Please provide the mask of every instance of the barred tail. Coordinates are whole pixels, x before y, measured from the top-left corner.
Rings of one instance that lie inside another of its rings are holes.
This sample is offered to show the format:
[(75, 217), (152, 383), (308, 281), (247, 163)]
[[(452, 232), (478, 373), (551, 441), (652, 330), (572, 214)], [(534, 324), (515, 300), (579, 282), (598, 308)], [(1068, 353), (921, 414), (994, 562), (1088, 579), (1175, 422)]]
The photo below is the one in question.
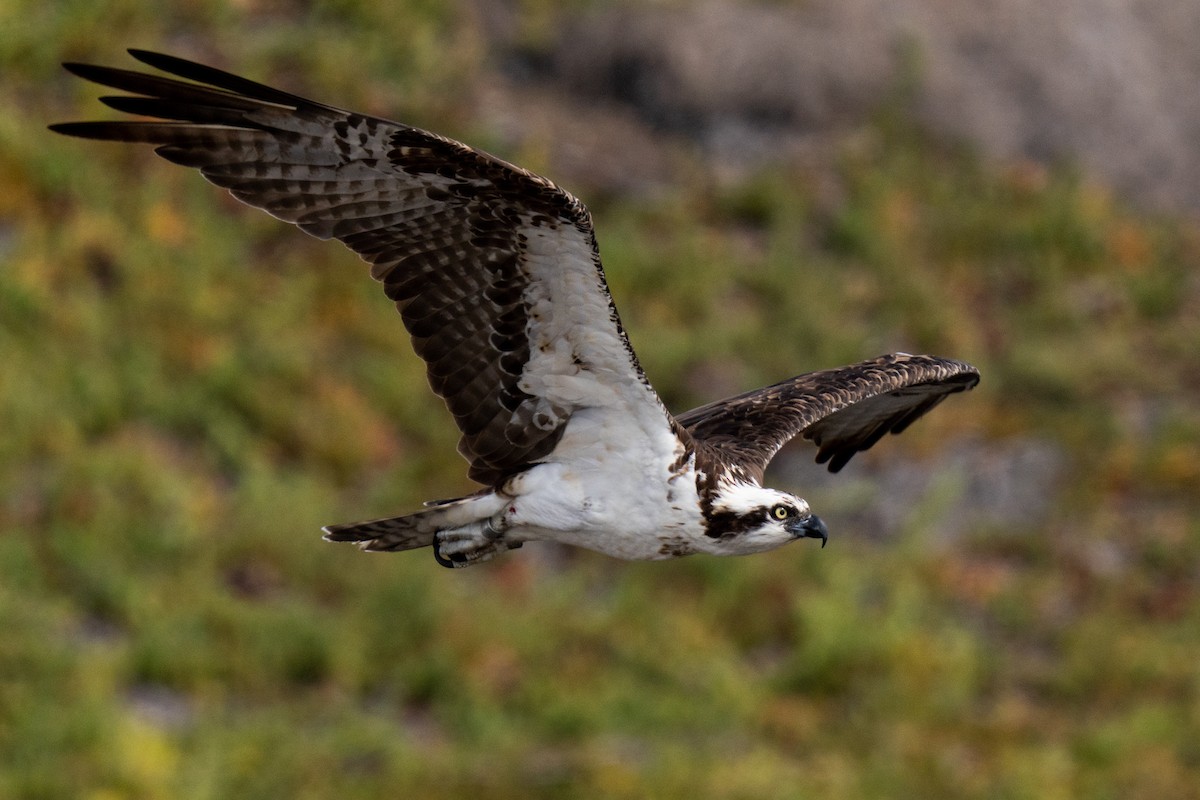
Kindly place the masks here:
[(505, 500), (490, 493), (436, 502), (424, 510), (403, 516), (353, 523), (329, 525), (323, 528), (324, 538), (329, 541), (357, 543), (361, 549), (369, 551), (403, 551), (432, 545), (436, 533), (441, 530), (459, 527), (491, 517), (504, 506)]

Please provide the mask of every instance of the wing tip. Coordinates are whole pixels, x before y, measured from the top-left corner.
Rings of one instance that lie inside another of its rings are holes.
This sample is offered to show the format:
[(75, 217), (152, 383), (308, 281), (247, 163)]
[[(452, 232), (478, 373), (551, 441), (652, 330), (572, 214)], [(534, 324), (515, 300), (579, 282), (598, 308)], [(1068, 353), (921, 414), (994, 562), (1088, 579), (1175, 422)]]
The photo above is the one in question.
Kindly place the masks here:
[(156, 59), (169, 57), (157, 52), (141, 48), (131, 47), (125, 50), (131, 56), (137, 60), (147, 64), (153, 66), (152, 61)]
[(916, 355), (905, 353), (892, 353), (858, 365), (877, 364), (895, 365), (902, 361), (909, 362), (909, 366), (916, 366), (927, 374), (911, 382), (908, 386), (935, 385), (943, 387), (942, 392), (923, 402), (886, 424), (879, 425), (859, 441), (839, 445), (836, 441), (824, 445), (820, 436), (804, 435), (819, 447), (815, 460), (816, 464), (828, 464), (829, 473), (838, 473), (854, 456), (871, 448), (887, 434), (897, 435), (903, 432), (913, 423), (938, 405), (948, 396), (970, 390), (980, 383), (981, 377), (978, 368), (967, 362), (930, 355)]
[(113, 123), (95, 122), (63, 122), (48, 124), (46, 129), (58, 134), (78, 138), (98, 140), (106, 140), (114, 137), (109, 129)]
[(209, 71), (219, 74), (221, 71), (209, 66), (177, 56), (140, 48), (127, 48), (126, 52), (137, 61), (148, 66), (170, 74), (200, 80), (188, 73), (193, 70)]

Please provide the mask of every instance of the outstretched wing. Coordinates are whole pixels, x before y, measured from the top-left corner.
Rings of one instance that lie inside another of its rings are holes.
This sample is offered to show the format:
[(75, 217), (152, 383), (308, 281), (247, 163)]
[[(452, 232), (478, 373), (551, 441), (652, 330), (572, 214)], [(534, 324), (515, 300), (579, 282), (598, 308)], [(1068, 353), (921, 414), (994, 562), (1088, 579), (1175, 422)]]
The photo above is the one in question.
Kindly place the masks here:
[(340, 240), (371, 264), (371, 273), (398, 307), (418, 355), (426, 361), (430, 385), (445, 401), (462, 433), (459, 449), (469, 462), (471, 478), (489, 485), (549, 454), (572, 413), (582, 407), (604, 407), (665, 428), (671, 420), (644, 376), (625, 335), (605, 283), (589, 213), (580, 201), (544, 178), (462, 144), (416, 128), (324, 105), (183, 59), (131, 49), (138, 61), (190, 81), (84, 64), (63, 65), (79, 77), (137, 95), (100, 98), (114, 109), (161, 120), (68, 123), (50, 126), (56, 132), (85, 138), (151, 143), (163, 158), (193, 168), (240, 199), (319, 238)]
[(718, 401), (679, 415), (676, 419), (692, 436), (699, 451), (719, 452), (721, 459), (740, 467), (760, 482), (767, 464), (784, 444), (798, 434), (818, 445), (817, 463), (828, 463), (830, 471), (838, 472), (855, 453), (868, 449), (887, 433), (899, 433), (949, 395), (972, 388), (980, 381), (977, 369), (962, 362), (928, 356), (893, 354), (845, 367), (809, 373), (729, 399)]

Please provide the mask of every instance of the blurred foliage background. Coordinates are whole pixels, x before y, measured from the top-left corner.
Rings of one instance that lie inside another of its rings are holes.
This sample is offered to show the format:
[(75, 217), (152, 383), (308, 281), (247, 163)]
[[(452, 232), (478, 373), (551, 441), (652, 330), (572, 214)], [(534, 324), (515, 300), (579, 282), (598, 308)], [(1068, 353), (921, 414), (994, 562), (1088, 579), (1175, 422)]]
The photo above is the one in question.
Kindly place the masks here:
[[(1200, 796), (1200, 240), (1194, 212), (1136, 210), (1085, 170), (1021, 158), (989, 159), (915, 121), (910, 100), (922, 77), (919, 57), (866, 116), (803, 147), (731, 166), (677, 127), (643, 124), (622, 100), (584, 101), (554, 85), (552, 50), (562, 18), (626, 12), (608, 2), (476, 4), (323, 0), (7, 2), (0, 7), (0, 357), (0, 796), (13, 798), (772, 797), (1184, 798)], [(591, 204), (613, 292), (650, 378), (677, 411), (797, 373), (904, 349), (959, 357), (979, 365), (984, 382), (831, 479), (806, 465), (813, 452), (789, 447), (772, 474), (775, 485), (804, 494), (834, 530), (827, 550), (798, 545), (757, 557), (634, 564), (536, 546), (462, 573), (439, 569), (426, 552), (378, 557), (320, 541), (320, 524), (397, 513), (469, 490), (450, 418), (430, 392), (393, 309), (350, 253), (300, 235), (142, 149), (65, 140), (45, 132), (47, 122), (103, 117), (96, 89), (63, 73), (63, 59), (128, 66), (127, 45), (183, 54), (309, 96), (442, 131), (548, 174)]]

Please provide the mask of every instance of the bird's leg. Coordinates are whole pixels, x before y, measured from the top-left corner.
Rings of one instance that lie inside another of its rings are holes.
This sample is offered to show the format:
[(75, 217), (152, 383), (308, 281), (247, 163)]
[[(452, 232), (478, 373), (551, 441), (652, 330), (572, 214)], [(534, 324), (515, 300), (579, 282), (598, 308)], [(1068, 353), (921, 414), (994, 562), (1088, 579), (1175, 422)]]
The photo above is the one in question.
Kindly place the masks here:
[(435, 560), (443, 567), (460, 568), (488, 561), (496, 555), (507, 550), (519, 548), (522, 543), (505, 541), (504, 536), (506, 527), (502, 514), (463, 526), (439, 531), (434, 535), (433, 548)]

